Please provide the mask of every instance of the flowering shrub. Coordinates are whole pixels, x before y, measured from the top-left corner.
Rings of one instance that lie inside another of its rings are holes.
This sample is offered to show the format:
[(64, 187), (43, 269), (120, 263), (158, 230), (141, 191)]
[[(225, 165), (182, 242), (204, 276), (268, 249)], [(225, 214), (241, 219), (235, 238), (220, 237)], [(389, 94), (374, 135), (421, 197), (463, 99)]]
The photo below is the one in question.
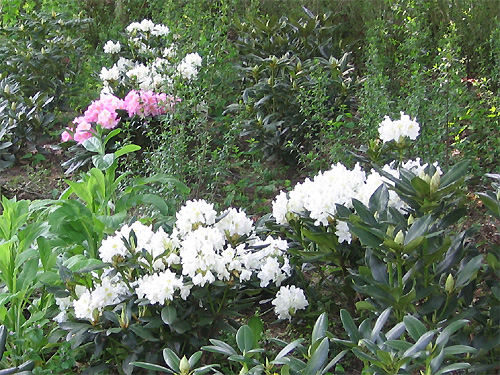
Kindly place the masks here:
[(133, 22), (125, 28), (125, 39), (123, 43), (111, 41), (106, 42), (104, 46), (104, 52), (113, 56), (114, 63), (111, 68), (102, 67), (100, 77), (103, 83), (103, 93), (119, 93), (131, 88), (145, 90), (172, 91), (174, 79), (181, 79), (190, 80), (195, 78), (202, 63), (202, 58), (197, 52), (189, 53), (182, 58), (177, 46), (174, 42), (175, 36), (171, 35), (169, 28), (165, 25), (156, 24), (146, 19), (140, 22)]
[[(314, 220), (314, 225), (328, 227), (336, 220), (337, 205), (342, 205), (348, 208), (353, 208), (353, 200), (356, 200), (368, 206), (371, 196), (385, 183), (394, 187), (393, 182), (373, 169), (368, 173), (363, 171), (359, 163), (350, 171), (343, 165), (339, 163), (332, 166), (330, 170), (320, 173), (311, 180), (307, 179), (302, 183), (298, 183), (289, 193), (282, 192), (278, 195), (273, 203), (273, 214), (278, 224), (286, 224), (302, 217), (307, 217)], [(423, 178), (427, 178), (426, 173), (427, 163), (422, 163), (418, 158), (404, 163), (402, 167)], [(389, 191), (389, 205), (404, 214), (407, 204), (393, 191)], [(346, 223), (339, 221), (336, 225), (336, 232), (339, 237), (339, 242), (351, 242), (351, 236), (346, 230)], [(399, 177), (399, 170), (394, 168), (392, 164), (387, 164), (381, 170), (397, 178)], [(442, 173), (436, 165), (438, 175)]]
[[(134, 355), (122, 358), (124, 367), (131, 361), (159, 349), (154, 343), (161, 337), (173, 348), (180, 343), (190, 342), (191, 346), (199, 347), (207, 338), (217, 334), (222, 322), (246, 304), (245, 294), (258, 295), (260, 288), (279, 286), (290, 276), (292, 271), (286, 251), (288, 247), (287, 241), (271, 237), (262, 240), (256, 236), (254, 224), (242, 211), (231, 208), (218, 214), (210, 203), (201, 200), (187, 202), (177, 213), (175, 226), (169, 235), (161, 228), (155, 231), (152, 227), (136, 221), (130, 225), (126, 225), (102, 241), (98, 253), (102, 264), (91, 275), (72, 273), (73, 279), (67, 285), (66, 296), (57, 299), (61, 312), (56, 318), (62, 327), (70, 331), (69, 337), (76, 345), (92, 339), (106, 340), (109, 336), (109, 355), (117, 353), (116, 342)], [(293, 286), (281, 289), (272, 303), (279, 318), (288, 319), (298, 310), (303, 309), (308, 305), (302, 290)], [(65, 262), (70, 267), (73, 262), (71, 258)], [(144, 340), (152, 342), (145, 346)], [(130, 346), (132, 336), (134, 345)]]
[(121, 119), (119, 112), (120, 110), (125, 111), (129, 118), (138, 117), (142, 119), (161, 115), (173, 110), (175, 103), (180, 100), (164, 93), (155, 93), (151, 91), (139, 91), (131, 90), (123, 100), (113, 95), (106, 94), (101, 96), (98, 100), (92, 102), (82, 116), (75, 118), (73, 122), (76, 126), (67, 128), (62, 134), (61, 138), (63, 142), (73, 140), (80, 144), (85, 140), (97, 134), (92, 124), (100, 125), (103, 129), (112, 129), (118, 126)]

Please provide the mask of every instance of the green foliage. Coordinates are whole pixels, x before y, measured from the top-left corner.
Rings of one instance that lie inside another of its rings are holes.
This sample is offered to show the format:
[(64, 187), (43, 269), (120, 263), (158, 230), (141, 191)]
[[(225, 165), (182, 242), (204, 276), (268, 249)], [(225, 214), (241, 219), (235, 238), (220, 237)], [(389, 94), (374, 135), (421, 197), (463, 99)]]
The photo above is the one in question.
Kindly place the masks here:
[[(316, 321), (307, 347), (301, 344), (305, 339), (297, 339), (290, 343), (280, 340), (271, 340), (276, 344), (282, 347), (278, 354), (272, 359), (268, 357), (268, 352), (263, 348), (269, 345), (261, 339), (262, 333), (262, 322), (255, 324), (244, 325), (239, 328), (236, 337), (237, 350), (223, 341), (211, 339), (212, 346), (203, 346), (202, 350), (220, 354), (228, 358), (231, 363), (238, 363), (231, 367), (232, 373), (249, 374), (274, 374), (280, 370), (280, 374), (300, 374), (307, 375), (328, 373), (346, 354), (347, 350), (342, 351), (329, 361), (330, 357), (330, 342), (328, 336), (332, 335), (327, 332), (328, 322), (327, 314), (323, 313)], [(291, 354), (295, 351), (299, 356)], [(258, 319), (254, 316), (253, 320)]]
[[(33, 369), (35, 364), (32, 360), (16, 367), (0, 370), (0, 374), (20, 374), (27, 375), (31, 374), (31, 370)], [(0, 325), (0, 359), (1, 361), (5, 350), (5, 345), (8, 333), (7, 329), (4, 325)]]
[[(173, 206), (168, 206), (165, 201), (155, 194), (151, 193), (151, 185), (160, 184), (171, 189), (175, 187), (181, 194), (186, 194), (190, 191), (182, 182), (164, 174), (158, 174), (143, 178), (129, 179), (128, 185), (122, 189), (121, 183), (127, 177), (127, 173), (117, 174), (118, 162), (119, 158), (139, 150), (139, 146), (129, 144), (119, 148), (113, 152), (108, 152), (106, 145), (119, 133), (121, 129), (115, 129), (105, 135), (102, 129), (98, 126), (96, 136), (85, 140), (82, 145), (86, 152), (83, 159), (80, 154), (67, 161), (79, 164), (83, 161), (91, 160), (94, 166), (87, 172), (81, 174), (81, 181), (65, 180), (69, 186), (55, 205), (60, 207), (52, 212), (49, 218), (52, 227), (67, 246), (81, 244), (72, 250), (73, 254), (81, 254), (85, 252), (92, 258), (97, 258), (97, 249), (105, 234), (114, 232), (125, 219), (132, 208), (142, 206), (151, 206), (157, 211), (157, 220), (161, 223), (170, 223), (173, 214), (172, 210)], [(69, 199), (74, 193), (81, 201)]]
[[(470, 158), (472, 170), (491, 169), (492, 163), (490, 156), (497, 159), (495, 140), (484, 141), (498, 125), (497, 104), (496, 86), (494, 58), (497, 54), (493, 40), (498, 26), (498, 18), (487, 16), (493, 11), (498, 13), (498, 5), (493, 1), (475, 2), (467, 0), (459, 0), (450, 8), (445, 1), (424, 1), (392, 0), (387, 2), (379, 9), (367, 7), (374, 13), (366, 24), (366, 39), (363, 44), (364, 58), (357, 65), (364, 79), (363, 88), (359, 94), (359, 108), (364, 114), (360, 124), (364, 133), (373, 136), (378, 121), (385, 115), (391, 115), (401, 109), (417, 119), (422, 127), (422, 136), (413, 151), (415, 155), (433, 154), (442, 164), (452, 164), (463, 158)], [(472, 32), (474, 37), (466, 37)], [(465, 21), (474, 18), (474, 22)]]
[[(67, 19), (61, 14), (47, 14), (36, 12), (18, 15), (18, 21), (15, 25), (1, 28), (0, 33), (0, 98), (0, 105), (3, 109), (0, 115), (0, 128), (3, 151), (7, 150), (12, 154), (16, 154), (27, 145), (36, 145), (36, 136), (42, 134), (46, 135), (54, 128), (55, 112), (66, 108), (68, 97), (75, 93), (77, 86), (74, 86), (75, 77), (82, 65), (82, 58), (84, 51), (81, 41), (77, 36), (83, 29), (85, 21), (77, 19)], [(11, 163), (12, 156), (2, 158)]]
[(364, 371), (368, 373), (387, 374), (411, 374), (418, 370), (423, 374), (444, 374), (452, 371), (471, 368), (470, 364), (462, 360), (461, 355), (475, 353), (475, 349), (466, 345), (451, 345), (450, 339), (452, 335), (467, 324), (468, 320), (456, 320), (436, 329), (430, 330), (420, 321), (415, 317), (408, 315), (390, 330), (384, 334), (383, 329), (391, 312), (391, 309), (385, 309), (377, 318), (372, 328), (372, 319), (365, 319), (358, 327), (352, 318), (346, 310), (341, 310), (341, 319), (345, 330), (349, 336), (348, 340), (333, 338), (333, 341), (349, 348), (364, 364)]
[(318, 122), (314, 117), (306, 118), (301, 110), (299, 96), (311, 91), (316, 84), (314, 77), (320, 73), (327, 93), (318, 104), (323, 112), (317, 116), (334, 117), (341, 107), (349, 102), (353, 86), (352, 69), (349, 53), (344, 52), (345, 47), (336, 34), (332, 15), (315, 16), (305, 8), (303, 18), (297, 20), (274, 16), (269, 19), (251, 18), (243, 23), (236, 17), (237, 37), (236, 44), (239, 50), (241, 64), (239, 68), (243, 73), (243, 88), (241, 102), (229, 105), (228, 110), (238, 112), (242, 129), (241, 136), (247, 136), (257, 139), (256, 147), (263, 150), (266, 156), (277, 156), (289, 164), (296, 164), (300, 155), (310, 150), (312, 146), (310, 142), (318, 132)]
[(53, 299), (44, 289), (43, 284), (47, 279), (44, 273), (50, 270), (55, 261), (55, 255), (50, 255), (50, 250), (44, 246), (49, 235), (47, 223), (33, 220), (33, 215), (37, 208), (24, 200), (8, 199), (2, 197), (2, 214), (0, 218), (0, 283), (2, 287), (0, 295), (0, 316), (5, 332), (11, 332), (3, 342), (6, 346), (6, 357), (3, 362), (15, 367), (21, 367), (26, 360), (39, 361), (52, 350), (44, 331), (50, 332), (52, 325), (48, 318)]

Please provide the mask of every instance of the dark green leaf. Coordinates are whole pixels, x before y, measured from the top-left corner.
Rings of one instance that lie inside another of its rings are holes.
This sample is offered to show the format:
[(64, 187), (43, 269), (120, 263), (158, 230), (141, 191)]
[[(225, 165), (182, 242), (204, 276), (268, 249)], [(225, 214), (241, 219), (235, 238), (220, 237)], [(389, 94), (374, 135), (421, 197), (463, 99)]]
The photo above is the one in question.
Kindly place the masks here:
[(177, 312), (175, 307), (171, 305), (169, 305), (164, 307), (161, 311), (161, 317), (164, 323), (168, 325), (170, 325), (174, 323), (177, 319)]

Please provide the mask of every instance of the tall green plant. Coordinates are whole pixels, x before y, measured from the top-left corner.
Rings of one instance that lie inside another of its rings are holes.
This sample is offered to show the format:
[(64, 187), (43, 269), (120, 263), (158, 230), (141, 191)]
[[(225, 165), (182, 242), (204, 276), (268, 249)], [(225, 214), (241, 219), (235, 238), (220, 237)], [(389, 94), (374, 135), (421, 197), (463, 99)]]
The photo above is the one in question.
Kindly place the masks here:
[(28, 201), (23, 200), (9, 199), (2, 197), (2, 213), (0, 217), (0, 284), (1, 288), (0, 299), (0, 319), (7, 330), (12, 333), (7, 337), (5, 361), (16, 367), (29, 359), (35, 361), (43, 361), (43, 356), (51, 351), (48, 338), (43, 335), (45, 331), (50, 331), (49, 310), (53, 301), (51, 296), (45, 293), (43, 283), (51, 279), (44, 273), (50, 271), (55, 262), (55, 254), (45, 245), (49, 236), (48, 226), (45, 221), (33, 221), (33, 213), (35, 209)]

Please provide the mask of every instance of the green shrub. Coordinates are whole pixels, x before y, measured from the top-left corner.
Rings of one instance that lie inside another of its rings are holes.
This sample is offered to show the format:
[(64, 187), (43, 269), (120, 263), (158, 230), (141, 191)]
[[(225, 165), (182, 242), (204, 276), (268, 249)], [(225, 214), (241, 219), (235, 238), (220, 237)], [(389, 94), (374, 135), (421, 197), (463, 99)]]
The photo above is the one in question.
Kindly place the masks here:
[(298, 97), (311, 92), (316, 84), (314, 78), (321, 74), (326, 93), (317, 104), (321, 112), (317, 115), (329, 120), (337, 114), (341, 107), (349, 103), (354, 84), (349, 54), (344, 51), (345, 47), (335, 33), (336, 27), (333, 23), (333, 15), (316, 16), (304, 8), (304, 17), (298, 20), (274, 16), (269, 19), (251, 18), (244, 22), (236, 18), (237, 38), (236, 44), (239, 50), (243, 83), (242, 97), (239, 103), (232, 104), (228, 110), (237, 112), (243, 136), (254, 138), (258, 142), (254, 145), (264, 151), (265, 157), (276, 156), (290, 164), (296, 164), (300, 155), (308, 152), (312, 147), (313, 140), (319, 131), (318, 121), (313, 118), (307, 118), (301, 110), (300, 104), (309, 105), (304, 101), (300, 102)]
[(81, 69), (84, 47), (77, 35), (82, 33), (85, 21), (76, 19), (67, 19), (64, 15), (58, 14), (31, 13), (19, 15), (17, 25), (0, 28), (0, 39), (2, 43), (0, 50), (0, 99), (3, 109), (0, 115), (0, 127), (3, 141), (10, 142), (9, 153), (18, 155), (19, 151), (28, 145), (35, 146), (37, 137), (42, 134), (47, 135), (54, 130), (55, 115), (58, 111), (67, 110), (68, 100), (79, 87), (74, 85), (76, 74)]

